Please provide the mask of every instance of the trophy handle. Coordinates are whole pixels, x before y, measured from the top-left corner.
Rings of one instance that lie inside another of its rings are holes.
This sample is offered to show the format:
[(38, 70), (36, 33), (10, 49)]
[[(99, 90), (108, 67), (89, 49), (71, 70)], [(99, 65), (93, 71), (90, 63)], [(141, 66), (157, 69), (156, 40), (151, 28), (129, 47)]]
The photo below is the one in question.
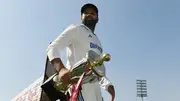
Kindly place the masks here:
[(111, 57), (110, 54), (103, 54), (103, 57), (100, 59), (96, 61), (95, 61), (91, 64), (89, 65), (91, 65), (91, 69), (97, 66), (101, 66), (104, 62), (106, 62), (110, 61)]

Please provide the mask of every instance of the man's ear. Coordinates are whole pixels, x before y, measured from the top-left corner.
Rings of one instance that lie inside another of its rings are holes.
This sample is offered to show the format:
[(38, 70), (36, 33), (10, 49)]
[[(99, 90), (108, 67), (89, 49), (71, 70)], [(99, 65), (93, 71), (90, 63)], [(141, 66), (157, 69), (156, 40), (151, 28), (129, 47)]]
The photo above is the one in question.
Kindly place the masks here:
[(80, 17), (82, 21), (83, 18), (83, 14), (82, 13)]

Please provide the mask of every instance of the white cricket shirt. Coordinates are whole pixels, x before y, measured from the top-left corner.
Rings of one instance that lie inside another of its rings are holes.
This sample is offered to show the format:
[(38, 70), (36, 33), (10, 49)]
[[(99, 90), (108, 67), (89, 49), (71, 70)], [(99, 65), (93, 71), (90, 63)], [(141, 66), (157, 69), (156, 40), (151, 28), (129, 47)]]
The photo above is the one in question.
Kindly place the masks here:
[[(50, 44), (47, 49), (47, 54), (49, 58), (50, 61), (54, 59), (55, 58), (60, 58), (60, 52), (65, 48), (67, 48), (67, 61), (66, 68), (71, 69), (73, 65), (79, 61), (84, 57), (85, 57), (86, 53), (90, 50), (91, 50), (95, 51), (98, 55), (102, 55), (103, 51), (103, 49), (99, 39), (98, 38), (89, 28), (82, 24), (78, 25), (71, 25), (66, 29)], [(104, 76), (102, 82), (106, 82)], [(106, 85), (110, 84), (109, 80), (107, 80), (108, 84), (104, 84)]]
[(50, 61), (54, 59), (55, 58), (59, 58), (60, 56), (60, 52), (65, 48), (67, 48), (67, 66), (65, 66), (69, 69), (76, 63), (82, 59), (86, 54), (89, 50), (91, 50), (95, 51), (98, 55), (102, 55), (103, 50), (100, 42), (96, 35), (92, 33), (92, 31), (87, 27), (83, 25), (71, 25), (60, 34), (48, 47), (47, 51), (48, 55)]

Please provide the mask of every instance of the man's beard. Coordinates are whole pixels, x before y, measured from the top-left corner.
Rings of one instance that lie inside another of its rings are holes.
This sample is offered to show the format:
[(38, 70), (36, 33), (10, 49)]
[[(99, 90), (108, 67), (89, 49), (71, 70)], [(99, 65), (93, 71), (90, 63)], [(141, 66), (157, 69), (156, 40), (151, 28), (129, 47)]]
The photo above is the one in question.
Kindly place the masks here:
[(86, 20), (86, 19), (82, 21), (82, 23), (91, 29), (92, 27), (94, 29), (96, 25), (97, 21), (98, 20)]

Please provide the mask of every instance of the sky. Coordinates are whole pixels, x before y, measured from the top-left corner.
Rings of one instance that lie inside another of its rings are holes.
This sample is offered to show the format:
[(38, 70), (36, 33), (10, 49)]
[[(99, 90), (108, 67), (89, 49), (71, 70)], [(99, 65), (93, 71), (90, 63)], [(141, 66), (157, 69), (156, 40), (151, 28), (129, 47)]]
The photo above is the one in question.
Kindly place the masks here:
[[(95, 4), (99, 9), (99, 23), (98, 23), (95, 31), (101, 42), (103, 44), (104, 52), (109, 53), (112, 58), (110, 62), (105, 64), (107, 69), (107, 75), (111, 80), (115, 87), (116, 93), (115, 101), (141, 101), (141, 99), (136, 96), (136, 80), (138, 79), (147, 80), (147, 91), (148, 97), (143, 101), (180, 101), (180, 67), (180, 18), (180, 0), (105, 0), (37, 0), (0, 0), (0, 58), (1, 67), (0, 74), (1, 81), (0, 86), (0, 101), (9, 101), (38, 78), (43, 75), (46, 57), (46, 51), (48, 44), (52, 41), (66, 28), (71, 24), (80, 24), (80, 9), (82, 5), (89, 2)], [(103, 91), (102, 92), (105, 101), (110, 101), (110, 96), (107, 92)], [(65, 64), (66, 58), (63, 51), (61, 55)]]

